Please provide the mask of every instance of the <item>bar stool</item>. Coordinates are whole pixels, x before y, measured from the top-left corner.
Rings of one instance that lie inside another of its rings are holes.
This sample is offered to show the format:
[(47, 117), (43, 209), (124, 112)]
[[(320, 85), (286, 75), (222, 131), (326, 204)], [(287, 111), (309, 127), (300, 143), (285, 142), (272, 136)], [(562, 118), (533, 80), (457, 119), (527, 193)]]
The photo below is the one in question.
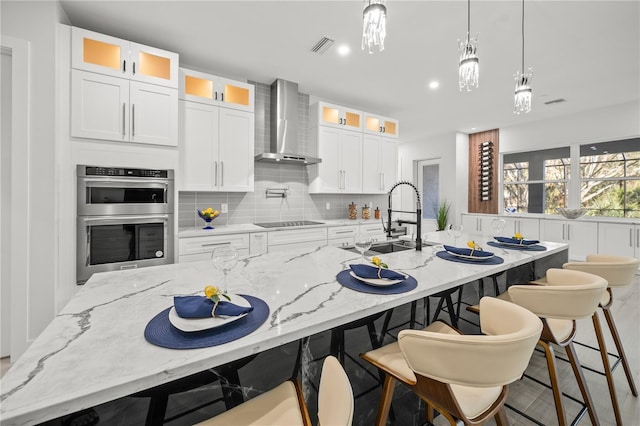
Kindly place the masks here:
[(592, 319), (599, 348), (583, 345), (592, 349), (600, 351), (615, 416), (617, 424), (622, 424), (622, 419), (616, 394), (612, 373), (618, 363), (622, 363), (629, 386), (633, 395), (637, 398), (638, 394), (622, 343), (610, 309), (613, 303), (612, 288), (627, 286), (632, 282), (640, 264), (640, 260), (630, 257), (603, 255), (588, 255), (585, 262), (568, 262), (563, 265), (563, 269), (581, 271), (597, 275), (607, 280), (608, 286), (601, 299), (599, 305), (603, 312), (617, 350), (617, 360), (613, 366), (610, 365), (602, 331), (597, 313), (593, 314)]
[[(607, 286), (607, 281), (601, 277), (586, 272), (550, 268), (546, 274), (546, 285), (514, 285), (508, 288), (508, 298), (514, 303), (526, 308), (540, 317), (543, 323), (543, 331), (538, 343), (544, 350), (556, 407), (556, 412), (560, 426), (566, 425), (566, 418), (556, 369), (554, 352), (552, 344), (564, 347), (570, 362), (592, 424), (599, 425), (592, 401), (573, 343), (576, 332), (576, 320), (589, 317), (593, 315)], [(479, 312), (482, 316), (482, 307)]]
[[(252, 425), (256, 424), (267, 425), (311, 425), (310, 417), (307, 409), (299, 382), (295, 379), (291, 379), (268, 391), (238, 406), (219, 415), (198, 424), (204, 426)], [(343, 368), (335, 357), (329, 356), (324, 360), (318, 396), (318, 422), (322, 425), (347, 426), (352, 424), (354, 407), (353, 393), (349, 380)]]
[(526, 368), (542, 330), (542, 323), (534, 314), (514, 304), (485, 296), (480, 302), (481, 310), (480, 322), (484, 335), (465, 335), (442, 321), (435, 322), (422, 330), (404, 330), (399, 333), (398, 341), (376, 350), (365, 353), (360, 356), (385, 373), (385, 381), (378, 409), (376, 425), (385, 425), (390, 409), (396, 382), (401, 381), (427, 403), (427, 420), (433, 422), (433, 409), (443, 414), (453, 426), (459, 421), (469, 424), (480, 424), (495, 416), (498, 425), (508, 424), (504, 408), (508, 384), (518, 380)]

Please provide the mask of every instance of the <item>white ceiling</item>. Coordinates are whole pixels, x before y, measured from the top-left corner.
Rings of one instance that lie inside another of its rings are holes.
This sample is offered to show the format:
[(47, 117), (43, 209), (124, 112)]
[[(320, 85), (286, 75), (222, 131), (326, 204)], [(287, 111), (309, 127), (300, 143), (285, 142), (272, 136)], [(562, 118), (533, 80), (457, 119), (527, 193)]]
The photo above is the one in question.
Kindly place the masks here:
[[(525, 4), (525, 67), (533, 68), (534, 103), (532, 112), (522, 116), (513, 113), (514, 75), (521, 65), (521, 1), (471, 1), (471, 34), (479, 36), (480, 87), (472, 92), (460, 92), (457, 85), (457, 42), (466, 36), (467, 1), (387, 1), (387, 35), (384, 52), (371, 55), (360, 50), (363, 1), (92, 1), (62, 0), (61, 4), (73, 25), (180, 53), (180, 65), (238, 79), (246, 79), (270, 84), (276, 77), (298, 82), (300, 91), (333, 102), (397, 118), (401, 121), (402, 141), (426, 140), (432, 136), (457, 131), (468, 133), (514, 125), (640, 99), (640, 4), (639, 0), (617, 1), (548, 1), (527, 0)], [(322, 56), (310, 50), (323, 35), (336, 41), (335, 45)], [(337, 55), (337, 46), (344, 43), (352, 48), (347, 58)], [(431, 80), (439, 80), (440, 86), (435, 92), (427, 87)], [(567, 103), (547, 105), (543, 102), (563, 97)]]

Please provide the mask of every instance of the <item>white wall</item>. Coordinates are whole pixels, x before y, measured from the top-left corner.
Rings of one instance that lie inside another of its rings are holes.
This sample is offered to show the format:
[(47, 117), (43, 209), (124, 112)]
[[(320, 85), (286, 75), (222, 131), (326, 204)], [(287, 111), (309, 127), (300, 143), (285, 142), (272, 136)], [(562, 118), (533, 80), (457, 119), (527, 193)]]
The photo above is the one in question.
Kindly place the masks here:
[(640, 136), (640, 102), (635, 102), (616, 105), (605, 108), (587, 111), (577, 114), (500, 129), (500, 152), (503, 153), (534, 150), (580, 144), (601, 142), (620, 139), (625, 139)]
[[(399, 155), (401, 166), (400, 174), (402, 180), (415, 181), (417, 162), (423, 160), (438, 159), (440, 163), (440, 200), (446, 200), (451, 203), (450, 220), (459, 220), (459, 213), (466, 210), (467, 194), (468, 135), (454, 132), (442, 135), (428, 141), (405, 143), (399, 144)], [(412, 194), (403, 192), (402, 203), (402, 210), (412, 210), (414, 207)], [(425, 222), (423, 227), (425, 231), (431, 230), (430, 225)], [(460, 170), (459, 174), (455, 170)], [(459, 206), (463, 206), (462, 211)]]
[[(1, 6), (1, 34), (30, 42), (30, 59), (28, 105), (29, 139), (21, 142), (27, 144), (28, 156), (27, 164), (11, 164), (23, 171), (26, 182), (21, 182), (27, 189), (26, 202), (22, 209), (26, 218), (27, 229), (18, 229), (28, 240), (27, 269), (21, 276), (26, 280), (22, 284), (26, 290), (27, 304), (25, 314), (28, 319), (27, 340), (33, 340), (46, 326), (55, 314), (55, 282), (57, 258), (56, 248), (57, 204), (55, 180), (56, 175), (55, 154), (55, 70), (55, 28), (60, 11), (58, 2), (24, 2), (2, 1)], [(15, 92), (14, 96), (24, 96)]]

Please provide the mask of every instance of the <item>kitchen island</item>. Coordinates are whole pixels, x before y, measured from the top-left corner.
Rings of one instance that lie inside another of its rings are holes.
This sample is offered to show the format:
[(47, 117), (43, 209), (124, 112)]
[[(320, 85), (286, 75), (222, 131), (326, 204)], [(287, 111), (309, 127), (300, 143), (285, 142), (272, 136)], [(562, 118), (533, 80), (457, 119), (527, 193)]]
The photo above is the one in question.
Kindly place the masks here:
[(527, 265), (533, 276), (542, 276), (549, 265), (558, 266), (567, 258), (567, 244), (543, 243), (546, 251), (493, 250), (505, 263), (490, 265), (452, 262), (435, 256), (442, 246), (424, 247), (422, 251), (413, 250), (382, 255), (383, 260), (393, 269), (409, 274), (417, 280), (418, 286), (409, 292), (398, 294), (367, 294), (343, 287), (336, 279), (337, 274), (360, 260), (360, 255), (331, 246), (302, 250), (277, 252), (243, 258), (229, 276), (229, 292), (257, 296), (269, 305), (270, 313), (266, 322), (251, 334), (228, 343), (201, 349), (179, 350), (162, 348), (148, 343), (144, 336), (145, 327), (154, 316), (172, 305), (174, 295), (195, 294), (202, 291), (205, 285), (220, 284), (220, 274), (206, 261), (145, 268), (134, 270), (101, 273), (93, 275), (1, 380), (0, 417), (4, 426), (36, 424), (103, 403), (167, 382), (336, 327), (483, 277)]

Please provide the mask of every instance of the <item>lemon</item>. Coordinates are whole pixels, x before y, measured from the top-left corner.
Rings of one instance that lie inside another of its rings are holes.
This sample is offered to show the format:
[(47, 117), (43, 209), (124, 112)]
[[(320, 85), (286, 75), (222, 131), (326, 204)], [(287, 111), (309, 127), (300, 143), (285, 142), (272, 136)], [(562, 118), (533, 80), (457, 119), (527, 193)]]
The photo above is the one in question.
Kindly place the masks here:
[(205, 287), (204, 292), (206, 297), (209, 298), (218, 294), (218, 289), (214, 286), (210, 286), (210, 285)]

